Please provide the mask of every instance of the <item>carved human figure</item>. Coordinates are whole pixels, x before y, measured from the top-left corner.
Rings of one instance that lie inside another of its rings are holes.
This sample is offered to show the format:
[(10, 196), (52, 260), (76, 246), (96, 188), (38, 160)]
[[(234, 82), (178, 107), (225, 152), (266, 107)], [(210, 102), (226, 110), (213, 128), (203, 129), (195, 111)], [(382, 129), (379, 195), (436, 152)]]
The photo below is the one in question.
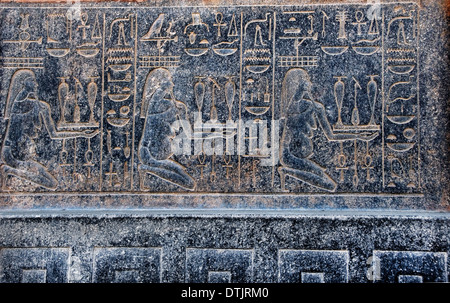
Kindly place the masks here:
[(293, 68), (286, 73), (282, 84), (281, 107), (281, 124), (283, 128), (280, 147), (280, 161), (282, 166), (278, 168), (280, 175), (283, 190), (286, 176), (293, 177), (311, 185), (332, 192), (336, 190), (336, 182), (326, 173), (324, 168), (321, 167), (310, 158), (314, 155), (312, 138), (314, 129), (315, 130), (320, 126), (329, 141), (361, 140), (370, 141), (376, 137), (379, 133), (363, 133), (359, 134), (343, 133), (334, 133), (327, 118), (324, 106), (319, 102), (311, 99), (311, 93), (310, 92), (312, 84), (309, 76), (307, 72), (300, 68)]
[(145, 118), (145, 121), (142, 136), (139, 145), (138, 155), (141, 163), (138, 167), (141, 174), (149, 173), (188, 190), (193, 190), (196, 185), (195, 181), (186, 171), (185, 167), (172, 159), (173, 154), (172, 149), (172, 141), (175, 136), (175, 131), (172, 126), (175, 121), (187, 118), (187, 108), (184, 103), (175, 99), (173, 92), (173, 85), (171, 73), (167, 69), (161, 68), (156, 68), (149, 73), (146, 79), (142, 101), (141, 118)]
[(42, 131), (46, 130), (51, 139), (67, 139), (80, 137), (91, 138), (97, 134), (99, 130), (73, 131), (58, 131), (51, 116), (51, 110), (49, 104), (38, 99), (38, 86), (34, 72), (27, 69), (21, 69), (14, 73), (11, 80), (6, 102), (5, 114), (5, 118), (8, 122), (4, 140), (1, 149), (1, 166), (2, 187), (7, 176), (12, 175), (29, 181), (45, 188), (53, 190), (57, 188), (58, 182), (45, 166), (40, 163), (37, 158), (35, 140)]

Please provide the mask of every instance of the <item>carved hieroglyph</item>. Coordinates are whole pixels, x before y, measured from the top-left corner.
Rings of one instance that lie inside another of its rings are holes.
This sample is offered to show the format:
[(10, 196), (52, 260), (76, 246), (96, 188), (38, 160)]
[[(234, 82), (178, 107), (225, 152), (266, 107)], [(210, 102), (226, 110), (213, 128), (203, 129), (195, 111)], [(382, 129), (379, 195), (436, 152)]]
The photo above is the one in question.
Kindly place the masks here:
[(1, 33), (1, 90), (0, 117), (2, 136), (1, 159), (1, 192), (115, 192), (158, 193), (192, 192), (207, 193), (320, 193), (421, 194), (421, 185), (419, 74), (419, 6), (414, 3), (390, 4), (363, 4), (235, 7), (147, 7), (123, 6), (112, 9), (92, 5), (74, 9), (68, 6), (40, 7), (1, 7), (0, 15), (3, 24), (8, 24)]

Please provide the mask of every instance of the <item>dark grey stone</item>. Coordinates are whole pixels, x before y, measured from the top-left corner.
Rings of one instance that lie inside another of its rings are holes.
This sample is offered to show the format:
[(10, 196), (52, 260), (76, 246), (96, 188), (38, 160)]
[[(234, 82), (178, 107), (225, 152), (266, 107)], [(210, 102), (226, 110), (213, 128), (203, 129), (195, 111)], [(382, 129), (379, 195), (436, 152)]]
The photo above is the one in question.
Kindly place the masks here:
[(12, 247), (10, 248), (2, 248), (0, 251), (1, 265), (2, 271), (1, 273), (2, 281), (12, 282), (33, 283), (59, 283), (68, 282), (67, 278), (68, 268), (68, 263), (70, 252), (70, 248), (48, 247), (40, 247), (28, 248)]
[(217, 282), (236, 282), (245, 283), (252, 282), (253, 258), (254, 260), (253, 252), (252, 250), (232, 249), (212, 249), (190, 248), (186, 250), (186, 282), (196, 283)]
[[(448, 256), (446, 253), (430, 252), (416, 252), (394, 251), (374, 251), (374, 261), (375, 263), (379, 262), (375, 270), (379, 270), (383, 280), (390, 282), (410, 283), (435, 282), (448, 282), (447, 271), (447, 260)], [(394, 281), (397, 277), (398, 281)]]
[(296, 283), (300, 282), (305, 283), (322, 283), (327, 282), (331, 283), (348, 282), (349, 251), (315, 250), (279, 250), (279, 282), (285, 282)]
[(161, 252), (161, 248), (134, 247), (99, 248), (95, 247), (94, 253), (93, 282), (98, 282), (103, 283), (107, 282), (122, 283), (136, 282), (145, 283), (151, 283), (160, 282), (161, 278), (160, 274), (161, 270), (160, 266)]
[(160, 2), (127, 3), (49, 4), (1, 3), (0, 13), (0, 282), (181, 282), (218, 283), (237, 282), (330, 283), (351, 282), (449, 282), (448, 258), (450, 238), (448, 67), (448, 27), (444, 0), (390, 1), (253, 1), (227, 0), (212, 4), (172, 0)]
[(302, 283), (315, 282), (349, 283), (434, 282), (449, 282), (449, 266), (450, 216), (444, 214), (396, 211), (396, 214), (379, 212), (312, 211), (285, 212), (263, 211), (219, 211), (215, 213), (200, 211), (142, 211), (70, 211), (56, 212), (52, 211), (4, 212), (0, 221), (0, 282), (17, 282), (36, 279), (47, 281), (90, 282), (158, 282), (169, 283), (200, 282), (246, 282)]
[(440, 1), (360, 3), (280, 5), (275, 1), (253, 6), (230, 1), (222, 6), (171, 4), (167, 5), (110, 3), (59, 5), (5, 4), (0, 8), (2, 52), (1, 77), (0, 131), (3, 135), (1, 154), (2, 208), (28, 207), (77, 208), (203, 207), (300, 208), (365, 208), (446, 210), (448, 206), (448, 167), (446, 143), (445, 78), (445, 46), (442, 40), (447, 33), (443, 15), (444, 9)]

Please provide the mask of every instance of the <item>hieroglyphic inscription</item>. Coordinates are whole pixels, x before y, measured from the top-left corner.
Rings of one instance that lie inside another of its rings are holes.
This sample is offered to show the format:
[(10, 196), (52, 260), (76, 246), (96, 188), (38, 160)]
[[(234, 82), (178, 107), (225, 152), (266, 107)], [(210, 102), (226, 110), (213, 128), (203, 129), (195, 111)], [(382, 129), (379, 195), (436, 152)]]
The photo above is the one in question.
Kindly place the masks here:
[(364, 4), (238, 7), (120, 7), (112, 9), (90, 6), (74, 10), (69, 7), (3, 7), (0, 18), (9, 28), (1, 32), (1, 82), (1, 128), (3, 135), (1, 154), (1, 192), (123, 192), (150, 193), (166, 192), (237, 193), (353, 193), (416, 194), (421, 192), (420, 132), (418, 63), (419, 7), (413, 3), (391, 4)]

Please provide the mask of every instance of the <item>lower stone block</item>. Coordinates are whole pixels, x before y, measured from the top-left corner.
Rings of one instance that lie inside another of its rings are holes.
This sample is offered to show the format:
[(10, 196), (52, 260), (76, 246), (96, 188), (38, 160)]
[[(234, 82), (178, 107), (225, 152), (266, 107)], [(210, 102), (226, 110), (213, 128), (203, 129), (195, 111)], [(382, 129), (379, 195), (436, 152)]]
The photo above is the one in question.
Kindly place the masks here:
[(115, 247), (111, 248), (94, 248), (94, 263), (93, 282), (108, 283), (106, 282), (123, 283), (156, 283), (161, 282), (161, 248), (133, 247)]
[(103, 282), (181, 283), (185, 282), (206, 283), (240, 282), (245, 283), (337, 283), (341, 282), (358, 283), (394, 283), (447, 282), (449, 271), (450, 218), (447, 214), (430, 216), (352, 215), (315, 215), (283, 216), (219, 214), (215, 215), (191, 214), (169, 215), (140, 212), (118, 212), (105, 215), (93, 213), (87, 214), (67, 211), (67, 214), (23, 213), (0, 214), (0, 283), (72, 282), (76, 283)]
[(349, 255), (347, 251), (317, 250), (279, 250), (278, 258), (279, 278), (279, 282), (286, 283), (335, 283), (348, 282), (348, 273)]
[(254, 255), (253, 250), (248, 249), (204, 249), (188, 248), (186, 251), (186, 282), (197, 283), (210, 283), (229, 282), (248, 283), (253, 282), (253, 261)]
[(373, 251), (373, 277), (375, 282), (404, 283), (440, 282), (448, 282), (447, 261), (447, 253), (439, 252), (402, 251)]
[(68, 281), (68, 264), (70, 253), (70, 248), (4, 248), (0, 250), (0, 283), (64, 283)]

